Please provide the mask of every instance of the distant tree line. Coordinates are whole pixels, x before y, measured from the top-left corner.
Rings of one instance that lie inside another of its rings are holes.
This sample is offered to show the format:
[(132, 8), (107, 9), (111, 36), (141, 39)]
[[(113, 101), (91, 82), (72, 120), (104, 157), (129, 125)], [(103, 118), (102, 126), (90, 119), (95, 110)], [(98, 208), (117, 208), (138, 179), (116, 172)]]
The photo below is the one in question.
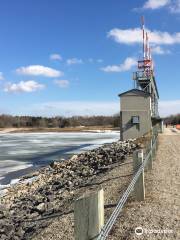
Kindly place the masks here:
[(41, 128), (61, 128), (68, 127), (89, 126), (105, 126), (110, 125), (114, 127), (119, 127), (119, 121), (120, 119), (118, 113), (117, 115), (111, 116), (84, 116), (64, 117), (59, 116), (55, 117), (45, 117), (25, 116), (18, 116), (4, 115), (0, 115), (0, 128), (10, 127), (14, 127), (19, 128), (27, 127), (34, 128), (32, 127)]
[(171, 115), (165, 118), (164, 119), (164, 123), (167, 124), (173, 125), (180, 124), (180, 114), (175, 114), (177, 115)]

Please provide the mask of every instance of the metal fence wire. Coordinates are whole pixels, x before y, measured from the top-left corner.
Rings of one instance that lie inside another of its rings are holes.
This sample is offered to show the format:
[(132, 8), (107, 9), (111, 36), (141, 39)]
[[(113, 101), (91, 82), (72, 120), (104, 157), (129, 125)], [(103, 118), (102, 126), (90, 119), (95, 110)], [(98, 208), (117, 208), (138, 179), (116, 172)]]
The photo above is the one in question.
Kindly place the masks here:
[(134, 175), (129, 185), (123, 195), (118, 202), (117, 206), (116, 207), (110, 217), (107, 222), (102, 229), (97, 239), (98, 240), (104, 240), (106, 239), (114, 224), (118, 216), (122, 210), (123, 207), (127, 200), (135, 185), (139, 177), (147, 163), (157, 143), (157, 135), (156, 138), (155, 138), (151, 149), (145, 157), (142, 164), (140, 166), (137, 171)]

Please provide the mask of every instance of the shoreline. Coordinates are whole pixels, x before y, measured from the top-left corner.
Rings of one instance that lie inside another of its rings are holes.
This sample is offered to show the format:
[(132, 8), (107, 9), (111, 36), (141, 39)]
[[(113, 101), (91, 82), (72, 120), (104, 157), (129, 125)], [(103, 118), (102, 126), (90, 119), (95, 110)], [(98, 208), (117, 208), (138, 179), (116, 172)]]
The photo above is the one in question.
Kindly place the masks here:
[(76, 127), (58, 128), (0, 128), (0, 134), (18, 133), (36, 133), (43, 132), (41, 133), (56, 132), (90, 132), (106, 132), (115, 131), (119, 131), (119, 128), (114, 128), (110, 126), (90, 126), (88, 127)]
[[(28, 181), (27, 183), (20, 183), (10, 187), (4, 196), (0, 198), (2, 208), (0, 208), (0, 216), (3, 215), (4, 221), (0, 223), (1, 230), (4, 235), (8, 239), (16, 237), (18, 239), (28, 239), (35, 236), (41, 232), (44, 227), (50, 224), (49, 220), (33, 221), (36, 219), (47, 217), (51, 218), (51, 214), (55, 214), (69, 209), (76, 198), (79, 191), (85, 186), (98, 179), (101, 181), (102, 176), (106, 176), (109, 171), (125, 161), (139, 145), (134, 140), (122, 142), (118, 141), (111, 143), (102, 145), (101, 147), (75, 155), (66, 161), (62, 162), (54, 162), (46, 167), (37, 171), (33, 174), (25, 177), (24, 180), (35, 178), (32, 182)], [(12, 232), (6, 231), (6, 225), (11, 226)], [(32, 221), (29, 219), (35, 219)]]
[[(59, 146), (53, 149), (50, 148), (49, 151), (47, 151), (43, 152), (42, 149), (40, 154), (37, 150), (37, 154), (30, 155), (25, 156), (21, 154), (19, 157), (12, 158), (12, 160), (7, 160), (10, 158), (6, 156), (6, 158), (0, 160), (0, 169), (1, 167), (0, 176), (0, 190), (5, 189), (13, 182), (13, 183), (18, 181), (21, 177), (33, 171), (49, 165), (52, 162), (60, 159), (65, 160), (69, 158), (74, 154), (78, 154), (98, 147), (104, 144), (109, 142), (110, 143), (115, 141), (118, 140), (116, 136), (115, 139), (114, 140), (112, 136), (112, 139), (100, 139), (99, 138), (98, 143), (93, 141), (92, 142), (88, 142), (83, 144), (82, 142), (75, 144), (75, 145), (71, 143), (69, 145), (65, 146)], [(3, 167), (5, 167), (6, 171), (3, 171)], [(82, 134), (84, 135), (85, 134), (81, 132), (78, 134)], [(39, 147), (42, 147), (40, 146), (44, 143), (41, 143)], [(63, 134), (64, 136), (63, 132), (58, 134)], [(88, 134), (92, 134), (90, 133), (88, 132)], [(43, 133), (41, 134), (45, 134), (47, 133)], [(101, 134), (105, 134), (107, 133), (103, 133)], [(69, 133), (64, 133), (67, 134)], [(17, 150), (12, 150), (15, 151)]]
[[(50, 160), (43, 164), (41, 164), (42, 159), (42, 155), (39, 155), (35, 157), (31, 157), (28, 162), (27, 160), (27, 165), (32, 165), (29, 167), (25, 168), (16, 170), (3, 175), (2, 179), (0, 179), (0, 186), (5, 186), (3, 189), (2, 187), (3, 191), (5, 188), (6, 190), (6, 185), (11, 185), (11, 183), (14, 179), (15, 181), (19, 179), (19, 180), (27, 175), (32, 174), (33, 174), (33, 172), (37, 170), (42, 169), (48, 166), (54, 160)], [(92, 145), (90, 144), (83, 144), (81, 145), (76, 147), (71, 146), (71, 147), (60, 150), (58, 151), (61, 152), (61, 157), (59, 161), (65, 161), (69, 159), (73, 154), (66, 154), (66, 152), (67, 152), (80, 149), (84, 147), (89, 147)], [(56, 152), (52, 152), (47, 154), (47, 157), (50, 156), (52, 157)], [(1, 188), (0, 187), (0, 191), (1, 193)]]

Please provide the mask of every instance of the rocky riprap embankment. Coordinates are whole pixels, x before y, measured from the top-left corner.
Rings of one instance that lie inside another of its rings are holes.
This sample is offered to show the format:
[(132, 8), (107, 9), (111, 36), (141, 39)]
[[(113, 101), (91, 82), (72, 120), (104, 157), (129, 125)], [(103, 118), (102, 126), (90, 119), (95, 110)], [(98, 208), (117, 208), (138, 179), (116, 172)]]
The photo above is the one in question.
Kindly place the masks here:
[(120, 141), (110, 144), (106, 144), (99, 148), (76, 155), (75, 155), (69, 160), (51, 163), (50, 166), (44, 168), (23, 178), (27, 179), (31, 177), (35, 177), (35, 180), (31, 182), (20, 183), (13, 187), (8, 189), (7, 194), (1, 198), (0, 211), (0, 240), (11, 239), (11, 240), (22, 239), (29, 239), (39, 232), (39, 231), (50, 223), (52, 215), (57, 213), (59, 214), (69, 210), (71, 203), (76, 199), (77, 195), (76, 190), (87, 184), (99, 174), (104, 173), (116, 163), (121, 162), (138, 147), (134, 140), (131, 140), (122, 142)]

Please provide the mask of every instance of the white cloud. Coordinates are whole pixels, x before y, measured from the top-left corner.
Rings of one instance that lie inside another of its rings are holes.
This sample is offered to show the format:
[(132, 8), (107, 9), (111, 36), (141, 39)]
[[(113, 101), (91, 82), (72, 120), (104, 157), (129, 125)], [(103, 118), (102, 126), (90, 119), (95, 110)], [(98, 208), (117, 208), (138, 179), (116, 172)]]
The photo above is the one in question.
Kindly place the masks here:
[(147, 0), (143, 6), (142, 8), (136, 8), (133, 10), (144, 10), (149, 9), (154, 10), (165, 7), (167, 9), (172, 13), (180, 13), (180, 0)]
[(167, 101), (163, 100), (165, 101), (160, 101), (159, 104), (159, 108), (160, 116), (163, 117), (173, 114), (175, 114), (180, 113), (180, 99), (178, 100), (171, 100)]
[(69, 81), (67, 80), (56, 80), (53, 82), (61, 88), (67, 88), (69, 85)]
[(18, 83), (8, 83), (4, 90), (6, 92), (14, 92), (12, 93), (21, 92), (32, 92), (43, 89), (46, 86), (42, 84), (40, 84), (37, 82), (33, 80), (28, 80), (30, 81), (21, 81)]
[(145, 9), (154, 9), (152, 10), (156, 9), (161, 8), (170, 4), (170, 0), (150, 0), (146, 1), (143, 7)]
[[(114, 28), (108, 33), (108, 37), (112, 38), (115, 41), (119, 43), (126, 44), (131, 44), (142, 43), (142, 31), (140, 28), (128, 29), (122, 29)], [(180, 32), (178, 32), (171, 34), (167, 32), (156, 31), (151, 31), (147, 29), (147, 30), (149, 37), (149, 42), (153, 44), (157, 44), (161, 45), (162, 44), (166, 45), (179, 44), (180, 42)]]
[(172, 3), (169, 7), (171, 13), (180, 13), (180, 0), (175, 0), (173, 1), (172, 2)]
[(158, 55), (162, 55), (169, 54), (172, 52), (170, 50), (164, 49), (160, 46), (155, 46), (151, 48), (152, 52), (153, 53)]
[(53, 60), (62, 61), (62, 56), (59, 54), (55, 53), (50, 55), (50, 60)]
[(57, 70), (49, 67), (47, 67), (40, 65), (29, 65), (31, 66), (21, 67), (17, 69), (16, 68), (16, 73), (23, 75), (42, 76), (47, 77), (59, 77), (63, 75), (63, 72)]
[(124, 62), (122, 64), (118, 65), (111, 65), (101, 68), (102, 71), (107, 72), (122, 72), (130, 70), (133, 66), (137, 65), (137, 60), (133, 58), (129, 57), (127, 58), (126, 58)]
[(4, 77), (2, 72), (0, 72), (0, 81), (5, 79), (4, 78)]
[(82, 59), (72, 58), (71, 59), (67, 59), (67, 61), (66, 61), (68, 65), (78, 64), (82, 64), (83, 63)]
[(90, 115), (111, 115), (115, 114), (119, 112), (119, 102), (104, 102), (74, 101), (62, 101), (58, 102), (50, 102), (38, 104), (31, 106), (27, 106), (29, 107), (25, 109), (19, 114), (30, 114), (34, 115), (53, 116), (61, 115), (65, 116), (84, 115), (92, 116)]

